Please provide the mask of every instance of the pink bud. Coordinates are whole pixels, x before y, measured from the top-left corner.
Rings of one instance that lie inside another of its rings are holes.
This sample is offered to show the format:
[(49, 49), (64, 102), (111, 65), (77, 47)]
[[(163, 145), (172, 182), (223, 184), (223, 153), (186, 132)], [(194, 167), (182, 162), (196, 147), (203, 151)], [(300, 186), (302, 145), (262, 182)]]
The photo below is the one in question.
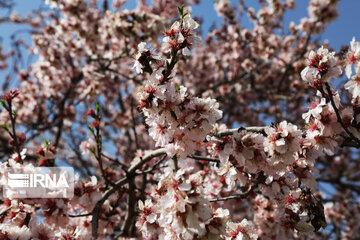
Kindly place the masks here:
[(98, 120), (94, 120), (91, 125), (91, 127), (95, 128), (99, 127), (99, 121)]
[(95, 110), (93, 109), (89, 109), (87, 115), (92, 117), (95, 118), (96, 117), (95, 112)]
[(38, 149), (36, 153), (43, 156), (45, 155), (44, 149), (42, 147)]

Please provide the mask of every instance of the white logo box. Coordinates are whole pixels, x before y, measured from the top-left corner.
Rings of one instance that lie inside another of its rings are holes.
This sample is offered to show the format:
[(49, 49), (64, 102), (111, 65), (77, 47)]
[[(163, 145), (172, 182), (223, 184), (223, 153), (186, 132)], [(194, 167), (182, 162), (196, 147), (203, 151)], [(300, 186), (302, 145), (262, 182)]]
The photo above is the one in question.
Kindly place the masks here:
[(5, 183), (3, 186), (3, 197), (11, 199), (22, 198), (72, 198), (74, 194), (74, 169), (71, 167), (34, 167), (30, 168), (26, 167), (20, 168), (6, 168), (4, 177)]

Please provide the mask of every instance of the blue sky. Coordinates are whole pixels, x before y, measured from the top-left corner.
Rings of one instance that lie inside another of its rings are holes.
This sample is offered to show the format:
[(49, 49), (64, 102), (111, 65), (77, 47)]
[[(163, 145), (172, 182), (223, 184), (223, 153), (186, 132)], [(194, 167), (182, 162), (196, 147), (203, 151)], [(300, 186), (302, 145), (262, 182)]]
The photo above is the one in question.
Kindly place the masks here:
[[(343, 44), (348, 44), (354, 36), (359, 40), (360, 38), (360, 28), (356, 27), (359, 20), (358, 15), (358, 9), (360, 9), (360, 0), (340, 0), (339, 5), (339, 16), (337, 20), (331, 23), (323, 34), (319, 36), (321, 40), (328, 40), (330, 45), (338, 51)], [(192, 6), (194, 16), (199, 16), (203, 18), (203, 23), (201, 26), (205, 36), (211, 26), (214, 22), (219, 26), (222, 20), (215, 11), (213, 6), (214, 2), (213, 0), (202, 0), (201, 4)], [(11, 48), (10, 42), (10, 37), (13, 33), (29, 29), (26, 25), (17, 25), (5, 23), (0, 23), (0, 42), (3, 46), (3, 51), (8, 52)], [(297, 6), (295, 10), (289, 10), (285, 16), (285, 23), (287, 27), (291, 20), (298, 24), (301, 18), (307, 16), (307, 7), (309, 0), (295, 0)], [(29, 11), (46, 7), (43, 0), (14, 0), (15, 3), (14, 10), (18, 12), (21, 16), (25, 16)], [(245, 0), (245, 4), (250, 7), (258, 8), (258, 0)], [(128, 0), (124, 8), (132, 9), (136, 6), (137, 0)], [(16, 36), (19, 37), (23, 37), (27, 43), (31, 43), (30, 35), (26, 32), (24, 32)], [(8, 71), (0, 71), (0, 85), (1, 87), (4, 78)], [(251, 29), (252, 25), (247, 19), (243, 19), (242, 25)], [(16, 76), (12, 75), (11, 87), (16, 84)], [(0, 17), (5, 16), (6, 11), (0, 9)], [(19, 64), (21, 69), (25, 69), (27, 62)], [(238, 0), (229, 0), (235, 5), (237, 5)], [(26, 56), (27, 56), (27, 53), (22, 53)], [(100, 4), (103, 0), (99, 0)], [(36, 58), (32, 58), (34, 61)]]
[[(338, 19), (330, 24), (324, 33), (320, 36), (320, 40), (328, 40), (330, 45), (338, 51), (343, 44), (348, 44), (354, 36), (360, 41), (360, 28), (356, 27), (359, 20), (358, 15), (358, 9), (360, 9), (360, 0), (340, 0), (339, 7), (339, 15)], [(201, 0), (201, 4), (192, 6), (193, 10), (193, 15), (202, 17), (204, 21), (201, 27), (205, 36), (212, 24), (215, 23), (219, 26), (222, 20), (215, 11), (213, 5), (215, 0)], [(23, 37), (27, 43), (31, 44), (31, 39), (29, 34), (25, 30), (29, 30), (29, 27), (22, 25), (17, 25), (5, 23), (0, 23), (0, 42), (3, 46), (3, 50), (5, 53), (11, 50), (10, 37), (14, 32), (24, 31), (16, 36), (18, 37), (16, 38)], [(295, 0), (297, 7), (295, 10), (289, 10), (285, 16), (286, 27), (293, 20), (297, 25), (301, 18), (307, 16), (307, 7), (309, 0)], [(21, 16), (25, 16), (29, 11), (46, 7), (43, 0), (14, 0), (15, 3), (14, 10), (18, 12)], [(250, 7), (258, 8), (258, 0), (244, 0), (246, 5)], [(137, 0), (128, 0), (124, 8), (132, 9), (136, 6)], [(0, 88), (6, 75), (10, 71), (6, 70), (4, 71), (0, 71)], [(11, 74), (11, 80), (10, 87), (15, 87), (17, 75)], [(251, 29), (252, 25), (247, 19), (243, 19), (242, 25)], [(28, 64), (26, 57), (24, 62), (19, 64), (20, 69), (26, 69)], [(6, 11), (0, 9), (0, 17), (6, 16)], [(235, 5), (237, 5), (238, 0), (229, 0)], [(27, 57), (27, 53), (23, 51), (23, 55)], [(13, 64), (9, 61), (8, 63), (10, 67)], [(32, 61), (36, 60), (36, 57), (31, 59)], [(97, 0), (101, 3), (103, 0)], [(149, 2), (152, 0), (146, 0)]]
[[(360, 28), (356, 27), (359, 21), (358, 14), (358, 9), (360, 9), (360, 0), (341, 0), (339, 4), (339, 9), (340, 15), (338, 19), (329, 26), (322, 36), (322, 40), (329, 39), (330, 45), (338, 49), (343, 44), (348, 44), (354, 35), (358, 39), (360, 39)], [(206, 32), (214, 21), (218, 24), (222, 21), (217, 15), (213, 7), (213, 0), (202, 0), (200, 5), (193, 5), (193, 15), (197, 15), (203, 17), (204, 23), (202, 26), (203, 31)], [(286, 22), (289, 23), (293, 19), (297, 24), (301, 17), (307, 16), (307, 9), (308, 0), (295, 0), (297, 7), (295, 10), (289, 11), (285, 18)], [(14, 0), (16, 4), (14, 9), (21, 15), (25, 15), (29, 10), (38, 8), (42, 4), (43, 0)], [(20, 29), (25, 27), (15, 27), (8, 24), (0, 24), (0, 35), (4, 40), (4, 44), (7, 49), (9, 47), (7, 39), (15, 30)], [(129, 0), (125, 7), (131, 9), (136, 5), (137, 0)], [(257, 3), (257, 0), (245, 0), (246, 6), (252, 6)], [(245, 27), (250, 27), (248, 22), (244, 21)], [(231, 2), (236, 4), (238, 0), (231, 0)]]
[[(360, 8), (360, 0), (341, 0), (339, 3), (339, 16), (337, 20), (329, 25), (327, 29), (323, 34), (321, 38), (323, 40), (329, 40), (330, 45), (338, 50), (343, 44), (348, 44), (351, 40), (354, 35), (356, 39), (360, 39), (360, 29), (357, 24), (360, 22), (360, 20), (358, 16), (358, 12)], [(214, 21), (220, 22), (213, 7), (213, 0), (205, 0), (199, 5), (193, 7), (194, 15), (198, 15), (203, 16), (204, 20), (203, 29), (207, 30)], [(289, 10), (285, 16), (285, 21), (288, 25), (293, 20), (297, 25), (302, 17), (308, 16), (307, 9), (308, 4), (309, 0), (295, 0), (297, 6), (295, 10)], [(245, 4), (249, 7), (255, 5), (252, 3), (257, 3), (257, 0), (245, 0)], [(249, 22), (243, 22), (244, 26), (249, 27)], [(235, 0), (231, 0), (231, 2), (236, 4), (239, 1)]]
[[(354, 36), (359, 40), (360, 38), (360, 28), (356, 26), (359, 21), (358, 14), (358, 9), (360, 9), (360, 0), (340, 0), (339, 5), (339, 16), (337, 20), (331, 23), (323, 34), (319, 36), (321, 40), (328, 40), (330, 45), (338, 51), (343, 44), (348, 44)], [(193, 5), (193, 15), (202, 17), (204, 21), (201, 27), (205, 36), (211, 26), (214, 22), (219, 26), (221, 22), (221, 18), (218, 17), (213, 7), (214, 1), (212, 0), (202, 0), (200, 5)], [(27, 26), (2, 23), (0, 25), (0, 42), (4, 48), (4, 52), (8, 52), (11, 48), (10, 41), (10, 37), (14, 32), (29, 29)], [(285, 16), (285, 22), (287, 26), (293, 20), (297, 25), (301, 18), (307, 16), (307, 7), (309, 0), (295, 0), (297, 7), (295, 10), (289, 10)], [(13, 0), (16, 4), (14, 8), (21, 16), (23, 16), (30, 11), (42, 7), (46, 7), (43, 0)], [(133, 9), (136, 5), (137, 0), (128, 0), (124, 8)], [(253, 6), (253, 7), (257, 8), (258, 0), (245, 0), (245, 4), (249, 7)], [(20, 37), (24, 37), (27, 43), (32, 43), (28, 33), (23, 33), (17, 36)], [(0, 87), (5, 75), (9, 71), (0, 71)], [(252, 24), (244, 19), (242, 24), (247, 28), (251, 28)], [(0, 17), (7, 13), (0, 9)], [(20, 64), (20, 68), (26, 68), (26, 63)], [(233, 4), (237, 5), (238, 0), (230, 0)], [(15, 81), (16, 76), (12, 76), (12, 86)], [(103, 0), (99, 0), (100, 4)], [(24, 55), (28, 55), (25, 52)]]

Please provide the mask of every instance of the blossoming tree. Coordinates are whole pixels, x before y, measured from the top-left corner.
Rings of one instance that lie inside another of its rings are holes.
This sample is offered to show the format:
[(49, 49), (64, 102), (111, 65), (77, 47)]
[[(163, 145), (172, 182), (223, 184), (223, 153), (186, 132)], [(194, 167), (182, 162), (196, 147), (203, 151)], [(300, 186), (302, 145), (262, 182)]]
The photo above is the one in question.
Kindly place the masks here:
[[(314, 37), (322, 32), (337, 16), (337, 0), (310, 0), (308, 10), (308, 16), (288, 26), (283, 22), (284, 13), (296, 7), (293, 0), (261, 0), (257, 12), (242, 0), (235, 7), (226, 0), (215, 1), (214, 6), (223, 23), (209, 32), (205, 39), (201, 39), (200, 21), (191, 14), (191, 5), (200, 2), (196, 0), (166, 1), (162, 0), (140, 1), (134, 10), (120, 10), (127, 0), (102, 1), (68, 0), (47, 0), (51, 10), (31, 13), (26, 19), (14, 13), (1, 20), (17, 24), (28, 24), (31, 28), (32, 44), (14, 36), (14, 51), (1, 50), (0, 65), (3, 72), (10, 72), (2, 82), (3, 92), (0, 115), (0, 138), (1, 174), (8, 167), (58, 166), (71, 165), (79, 174), (72, 199), (12, 199), (0, 197), (0, 239), (22, 240), (33, 239), (123, 239), (131, 237), (138, 239), (225, 240), (256, 239), (360, 239), (359, 173), (360, 123), (360, 43), (353, 39), (348, 47), (337, 53)], [(22, 48), (37, 58), (24, 68), (19, 68)], [(242, 26), (240, 19), (246, 15), (255, 26), (251, 29)], [(16, 59), (10, 67), (10, 59)]]

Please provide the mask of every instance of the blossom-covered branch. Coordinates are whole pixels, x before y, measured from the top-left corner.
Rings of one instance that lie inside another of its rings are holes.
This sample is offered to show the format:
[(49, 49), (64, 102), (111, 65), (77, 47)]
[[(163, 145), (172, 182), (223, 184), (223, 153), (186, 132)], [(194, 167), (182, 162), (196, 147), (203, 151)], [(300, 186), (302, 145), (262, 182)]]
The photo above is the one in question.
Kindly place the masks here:
[[(126, 0), (100, 1), (70, 0), (47, 0), (49, 8), (34, 12), (24, 17), (14, 12), (0, 19), (9, 23), (26, 25), (31, 33), (31, 42), (15, 31), (10, 50), (5, 45), (0, 47), (0, 70), (4, 71), (2, 106), (0, 113), (0, 170), (3, 182), (5, 169), (10, 166), (31, 169), (38, 166), (72, 166), (77, 173), (73, 198), (25, 199), (0, 198), (0, 239), (12, 240), (49, 239), (117, 239), (130, 237), (140, 239), (232, 240), (237, 239), (327, 239), (331, 238), (358, 239), (360, 231), (359, 189), (357, 183), (360, 179), (358, 159), (360, 146), (360, 44), (354, 38), (346, 49), (336, 53), (327, 42), (321, 43), (318, 37), (338, 15), (337, 0), (310, 0), (306, 17), (288, 24), (286, 15), (297, 6), (293, 0), (264, 0), (254, 9), (245, 0), (234, 4), (228, 0), (216, 0), (213, 8), (222, 20), (206, 33), (192, 10), (198, 0), (138, 1), (136, 9), (126, 10)], [(25, 51), (31, 55), (33, 61), (25, 61)], [(253, 24), (242, 25), (245, 17)]]

